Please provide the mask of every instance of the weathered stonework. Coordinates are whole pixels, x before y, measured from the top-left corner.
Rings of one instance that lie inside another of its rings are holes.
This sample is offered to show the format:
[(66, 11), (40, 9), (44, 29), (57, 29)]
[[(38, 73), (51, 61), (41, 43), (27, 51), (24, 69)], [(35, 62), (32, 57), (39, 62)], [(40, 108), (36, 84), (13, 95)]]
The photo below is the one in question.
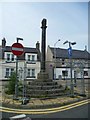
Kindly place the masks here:
[(58, 83), (56, 82), (51, 79), (49, 79), (49, 75), (48, 74), (46, 71), (46, 27), (47, 29), (46, 23), (46, 19), (44, 19), (42, 20), (42, 24), (41, 28), (42, 30), (42, 34), (41, 49), (41, 67), (40, 71), (37, 76), (37, 79), (31, 82), (30, 83), (27, 87), (27, 96), (30, 97), (52, 97), (62, 95), (64, 92), (63, 93), (64, 89), (61, 85), (56, 84)]

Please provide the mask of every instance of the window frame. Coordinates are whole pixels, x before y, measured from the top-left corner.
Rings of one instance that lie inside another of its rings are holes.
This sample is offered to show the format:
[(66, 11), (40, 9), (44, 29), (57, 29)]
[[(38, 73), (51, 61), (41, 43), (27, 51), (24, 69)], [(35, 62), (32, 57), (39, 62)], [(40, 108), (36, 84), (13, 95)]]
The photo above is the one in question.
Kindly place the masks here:
[(84, 76), (88, 76), (88, 71), (86, 69), (84, 72)]
[(6, 60), (9, 61), (11, 60), (10, 57), (11, 56), (10, 53), (7, 53), (6, 56)]
[[(10, 68), (6, 68), (5, 75), (5, 76), (7, 79), (10, 75)], [(7, 72), (7, 70), (8, 70), (8, 71)]]

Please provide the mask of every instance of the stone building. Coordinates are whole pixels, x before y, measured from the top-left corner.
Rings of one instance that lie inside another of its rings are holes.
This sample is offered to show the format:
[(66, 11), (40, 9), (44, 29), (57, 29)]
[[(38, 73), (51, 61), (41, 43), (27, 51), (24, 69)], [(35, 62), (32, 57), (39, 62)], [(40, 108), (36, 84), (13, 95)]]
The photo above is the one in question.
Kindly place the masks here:
[[(48, 46), (47, 51), (47, 70), (49, 74), (49, 78), (52, 79), (57, 79), (55, 80), (64, 79), (69, 79), (70, 77), (70, 61), (68, 53), (68, 50), (66, 49), (59, 48), (55, 48)], [(84, 50), (72, 50), (72, 77), (75, 78), (75, 77), (77, 78), (81, 78), (81, 73), (83, 69), (84, 75), (83, 73), (85, 79), (86, 78), (90, 78), (90, 54), (86, 49)]]

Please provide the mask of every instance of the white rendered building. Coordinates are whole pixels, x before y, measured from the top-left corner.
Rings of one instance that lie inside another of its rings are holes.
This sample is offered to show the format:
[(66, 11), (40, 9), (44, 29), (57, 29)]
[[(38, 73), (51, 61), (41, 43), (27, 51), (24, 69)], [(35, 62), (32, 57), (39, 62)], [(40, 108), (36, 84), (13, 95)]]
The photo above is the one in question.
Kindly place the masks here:
[[(40, 71), (40, 57), (39, 42), (36, 43), (36, 48), (34, 48), (24, 47), (24, 54), (20, 56), (18, 56), (18, 79), (20, 80), (25, 79), (27, 82), (31, 80), (37, 79), (37, 75)], [(16, 71), (16, 56), (13, 54), (11, 50), (11, 46), (6, 46), (6, 41), (4, 38), (2, 41), (2, 46), (0, 46), (0, 83), (4, 84), (5, 83), (9, 80), (8, 79), (12, 73), (12, 72)]]

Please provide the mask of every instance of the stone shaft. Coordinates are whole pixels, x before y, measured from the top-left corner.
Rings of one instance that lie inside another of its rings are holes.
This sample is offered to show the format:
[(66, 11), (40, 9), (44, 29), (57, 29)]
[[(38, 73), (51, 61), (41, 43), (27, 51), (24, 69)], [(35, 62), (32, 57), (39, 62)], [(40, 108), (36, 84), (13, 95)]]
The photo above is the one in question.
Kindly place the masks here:
[(45, 72), (45, 67), (46, 69), (45, 64), (46, 56), (45, 58), (46, 54), (46, 27), (47, 29), (46, 22), (47, 22), (46, 19), (43, 19), (42, 22), (42, 26), (41, 27), (42, 31), (42, 35), (41, 48), (41, 71)]

